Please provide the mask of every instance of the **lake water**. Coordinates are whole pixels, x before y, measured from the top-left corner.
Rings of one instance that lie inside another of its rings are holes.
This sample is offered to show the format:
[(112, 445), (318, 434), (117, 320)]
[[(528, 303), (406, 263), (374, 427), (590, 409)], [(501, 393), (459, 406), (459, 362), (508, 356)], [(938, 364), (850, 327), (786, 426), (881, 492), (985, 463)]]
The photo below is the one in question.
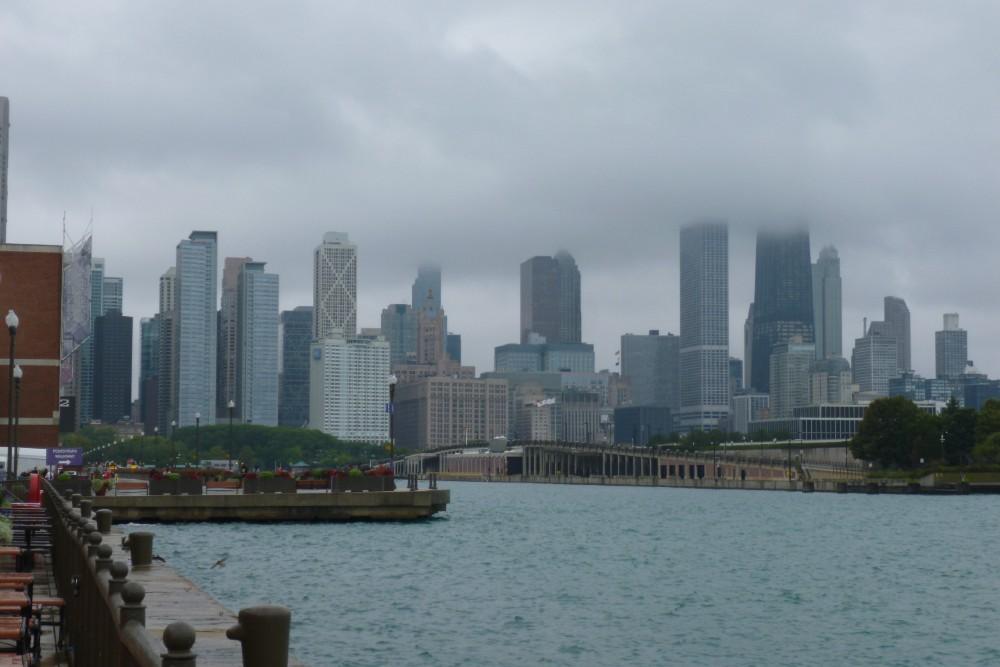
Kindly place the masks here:
[[(157, 553), (233, 610), (261, 603), (281, 604), (293, 609), (292, 652), (310, 666), (455, 665), (1000, 665), (1000, 581), (997, 564), (1000, 543), (1000, 496), (935, 497), (846, 495), (611, 487), (454, 483), (449, 511), (440, 518), (410, 524), (191, 524), (154, 526)], [(210, 565), (227, 553), (226, 568), (212, 570)]]

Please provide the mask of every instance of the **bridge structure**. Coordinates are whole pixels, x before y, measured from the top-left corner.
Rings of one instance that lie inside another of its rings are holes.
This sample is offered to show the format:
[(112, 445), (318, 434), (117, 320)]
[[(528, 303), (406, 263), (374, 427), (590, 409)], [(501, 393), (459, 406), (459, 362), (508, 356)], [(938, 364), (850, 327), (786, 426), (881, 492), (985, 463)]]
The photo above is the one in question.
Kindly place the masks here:
[(571, 483), (613, 483), (653, 485), (675, 481), (704, 480), (766, 481), (859, 479), (864, 474), (864, 465), (853, 459), (843, 441), (801, 443), (790, 441), (749, 446), (739, 443), (721, 445), (710, 450), (684, 451), (669, 447), (637, 447), (555, 442), (519, 442), (501, 451), (492, 451), (488, 448), (452, 448), (418, 453), (396, 461), (396, 475), (437, 473), (441, 479), (487, 479), (499, 481), (565, 481)]

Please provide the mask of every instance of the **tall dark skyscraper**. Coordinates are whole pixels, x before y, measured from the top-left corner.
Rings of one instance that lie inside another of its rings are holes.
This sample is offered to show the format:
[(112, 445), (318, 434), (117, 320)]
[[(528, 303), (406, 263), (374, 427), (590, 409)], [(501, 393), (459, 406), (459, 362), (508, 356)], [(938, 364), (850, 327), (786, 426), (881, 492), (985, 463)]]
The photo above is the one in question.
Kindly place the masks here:
[(896, 338), (897, 342), (897, 361), (899, 373), (912, 370), (911, 359), (911, 345), (910, 312), (905, 301), (900, 297), (886, 296), (884, 300), (884, 319), (887, 334)]
[(729, 413), (729, 315), (728, 286), (728, 225), (724, 222), (707, 221), (684, 226), (680, 232), (680, 407), (679, 424), (682, 431), (718, 429)]
[(648, 335), (624, 334), (620, 338), (621, 373), (630, 383), (632, 404), (638, 406), (668, 406), (675, 416), (680, 406), (679, 388), (680, 384), (679, 367), (680, 338), (672, 334), (660, 335), (659, 330), (650, 330)]
[(547, 343), (580, 343), (582, 339), (581, 290), (580, 273), (573, 257), (565, 251), (560, 251), (555, 257), (537, 256), (521, 263), (521, 344), (540, 342), (537, 337), (542, 336)]
[(310, 360), (309, 356), (312, 337), (313, 308), (308, 306), (300, 306), (291, 311), (281, 312), (282, 338), (282, 371), (280, 375), (279, 394), (279, 426), (302, 427), (308, 423), (310, 402), (309, 395), (310, 384), (309, 371)]
[(826, 246), (820, 252), (818, 260), (812, 267), (812, 280), (816, 355), (817, 359), (825, 359), (833, 357), (842, 357), (842, 291), (839, 256), (834, 246)]
[(770, 392), (770, 363), (771, 351), (775, 346), (789, 343), (793, 336), (801, 336), (801, 343), (810, 344), (815, 342), (811, 259), (809, 233), (806, 228), (787, 231), (760, 231), (757, 236), (752, 349), (747, 359), (751, 366), (749, 373), (752, 388), (760, 392)]
[(936, 377), (940, 379), (954, 379), (962, 376), (965, 371), (968, 361), (968, 339), (966, 330), (959, 328), (959, 315), (955, 313), (945, 313), (943, 319), (943, 330), (935, 332), (935, 345)]
[(115, 423), (130, 416), (131, 410), (133, 321), (131, 317), (124, 317), (119, 310), (114, 310), (97, 318), (95, 323), (94, 408), (93, 417), (105, 423)]

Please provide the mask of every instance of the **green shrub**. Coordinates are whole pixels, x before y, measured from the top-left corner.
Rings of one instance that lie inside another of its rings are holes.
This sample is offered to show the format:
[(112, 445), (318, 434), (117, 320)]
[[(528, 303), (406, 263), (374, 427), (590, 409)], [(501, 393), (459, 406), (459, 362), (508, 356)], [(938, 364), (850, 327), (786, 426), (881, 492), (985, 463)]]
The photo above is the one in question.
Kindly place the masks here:
[(166, 480), (175, 481), (180, 480), (181, 476), (179, 473), (174, 472), (169, 472), (164, 476)]
[(356, 467), (353, 467), (349, 470), (348, 475), (349, 477), (354, 478), (363, 477), (364, 475), (360, 469)]
[(274, 472), (270, 471), (264, 471), (260, 473), (259, 478), (262, 479), (271, 479), (275, 477), (275, 476)]
[(70, 481), (72, 478), (72, 476), (65, 472), (60, 474), (55, 478), (59, 481)]
[(6, 518), (0, 517), (0, 545), (10, 545), (12, 541), (12, 525), (10, 520)]

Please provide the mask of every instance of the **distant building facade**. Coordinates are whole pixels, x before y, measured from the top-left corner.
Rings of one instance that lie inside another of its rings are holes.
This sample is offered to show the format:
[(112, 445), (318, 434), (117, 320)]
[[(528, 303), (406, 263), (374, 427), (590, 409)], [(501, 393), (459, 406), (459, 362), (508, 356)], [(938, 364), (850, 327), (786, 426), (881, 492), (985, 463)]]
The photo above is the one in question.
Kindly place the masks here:
[(852, 357), (853, 382), (858, 385), (859, 391), (888, 397), (889, 389), (889, 380), (899, 374), (897, 357), (898, 351), (897, 341), (894, 337), (877, 334), (877, 330), (869, 329), (869, 335), (856, 339)]
[(579, 372), (592, 373), (595, 366), (593, 345), (587, 343), (565, 344), (549, 344), (512, 344), (502, 345), (495, 348), (495, 372)]
[(318, 340), (333, 337), (352, 337), (357, 331), (357, 247), (350, 243), (348, 235), (344, 233), (329, 232), (324, 235), (322, 243), (314, 250), (314, 274), (313, 278), (314, 298), (314, 316), (313, 339)]
[(218, 330), (217, 375), (217, 414), (219, 418), (228, 418), (228, 402), (232, 400), (237, 403), (234, 412), (236, 418), (242, 418), (242, 405), (236, 401), (237, 396), (238, 372), (239, 284), (240, 274), (245, 264), (253, 260), (249, 257), (228, 257), (224, 260)]
[(391, 304), (381, 311), (381, 328), (382, 334), (389, 343), (391, 352), (391, 363), (395, 365), (416, 362), (417, 334), (417, 314), (413, 307), (407, 304)]
[(217, 233), (213, 231), (193, 231), (189, 237), (178, 244), (176, 254), (176, 322), (175, 326), (176, 408), (175, 422), (181, 427), (195, 425), (198, 415), (202, 425), (215, 424), (216, 407), (217, 335), (218, 316), (217, 311), (218, 289)]
[(245, 422), (269, 426), (278, 426), (278, 412), (279, 392), (278, 383), (279, 279), (278, 275), (266, 272), (264, 262), (249, 262), (242, 263), (238, 277), (237, 328), (237, 377), (235, 401), (236, 413)]
[(617, 444), (630, 444), (636, 446), (648, 446), (651, 440), (658, 437), (668, 437), (673, 431), (673, 416), (669, 407), (665, 406), (640, 405), (614, 408), (614, 439)]
[(123, 316), (119, 310), (113, 310), (96, 319), (95, 334), (95, 346), (94, 419), (110, 424), (129, 420), (131, 414), (133, 318)]
[(660, 335), (659, 330), (650, 330), (647, 335), (626, 334), (621, 336), (620, 343), (621, 374), (628, 380), (633, 404), (639, 406), (667, 406), (674, 414), (680, 407), (680, 338), (672, 334)]
[(753, 333), (750, 375), (750, 388), (769, 393), (770, 369), (770, 355), (776, 346), (785, 344), (797, 336), (805, 344), (815, 343), (812, 277), (809, 232), (805, 228), (787, 231), (760, 231), (757, 236), (754, 303), (753, 308)]
[(853, 398), (856, 388), (853, 382), (853, 376), (850, 364), (841, 357), (830, 356), (822, 359), (817, 359), (810, 369), (810, 382), (809, 401), (810, 405), (829, 404), (849, 404), (853, 402)]
[(959, 327), (959, 315), (955, 313), (944, 314), (944, 325), (942, 330), (935, 333), (935, 345), (936, 377), (941, 379), (958, 378), (965, 372), (968, 360), (968, 345), (967, 332)]
[(730, 422), (730, 429), (736, 433), (749, 434), (749, 422), (765, 419), (769, 416), (769, 407), (770, 395), (757, 392), (747, 392), (732, 397), (732, 412)]
[(812, 265), (812, 284), (815, 339), (817, 360), (831, 357), (842, 357), (842, 286), (839, 255), (833, 246), (826, 246), (820, 252), (817, 262)]
[(460, 379), (444, 377), (432, 377), (398, 387), (395, 394), (395, 434), (398, 446), (408, 449), (429, 449), (487, 442), (498, 436), (506, 435), (508, 428), (508, 407), (507, 384), (504, 380), (486, 379)]
[(461, 365), (462, 361), (462, 339), (460, 334), (448, 333), (446, 340), (446, 353), (449, 358), (457, 364)]
[(546, 343), (580, 343), (582, 339), (581, 294), (580, 273), (574, 259), (569, 253), (562, 251), (553, 257), (537, 256), (525, 261), (521, 265), (521, 344), (530, 343), (540, 336)]
[(310, 361), (310, 427), (344, 440), (375, 443), (386, 442), (389, 437), (389, 415), (386, 408), (389, 398), (390, 351), (387, 341), (356, 338), (328, 338), (312, 342)]
[(140, 323), (140, 367), (139, 390), (139, 412), (145, 434), (151, 435), (159, 430), (158, 421), (158, 397), (160, 338), (160, 317), (157, 315), (152, 318), (141, 318)]
[(282, 338), (282, 367), (279, 390), (279, 426), (304, 427), (309, 423), (309, 385), (310, 347), (312, 340), (312, 326), (313, 310), (311, 306), (298, 306), (294, 310), (281, 312)]
[(777, 345), (770, 353), (769, 404), (770, 419), (783, 419), (791, 417), (795, 408), (808, 405), (810, 393), (810, 369), (815, 361), (815, 346), (812, 342), (804, 343), (799, 336), (794, 336), (789, 342)]
[(682, 430), (710, 430), (719, 427), (728, 417), (729, 406), (728, 227), (727, 223), (710, 221), (687, 225), (680, 230), (680, 340), (679, 344), (680, 386), (679, 424)]

